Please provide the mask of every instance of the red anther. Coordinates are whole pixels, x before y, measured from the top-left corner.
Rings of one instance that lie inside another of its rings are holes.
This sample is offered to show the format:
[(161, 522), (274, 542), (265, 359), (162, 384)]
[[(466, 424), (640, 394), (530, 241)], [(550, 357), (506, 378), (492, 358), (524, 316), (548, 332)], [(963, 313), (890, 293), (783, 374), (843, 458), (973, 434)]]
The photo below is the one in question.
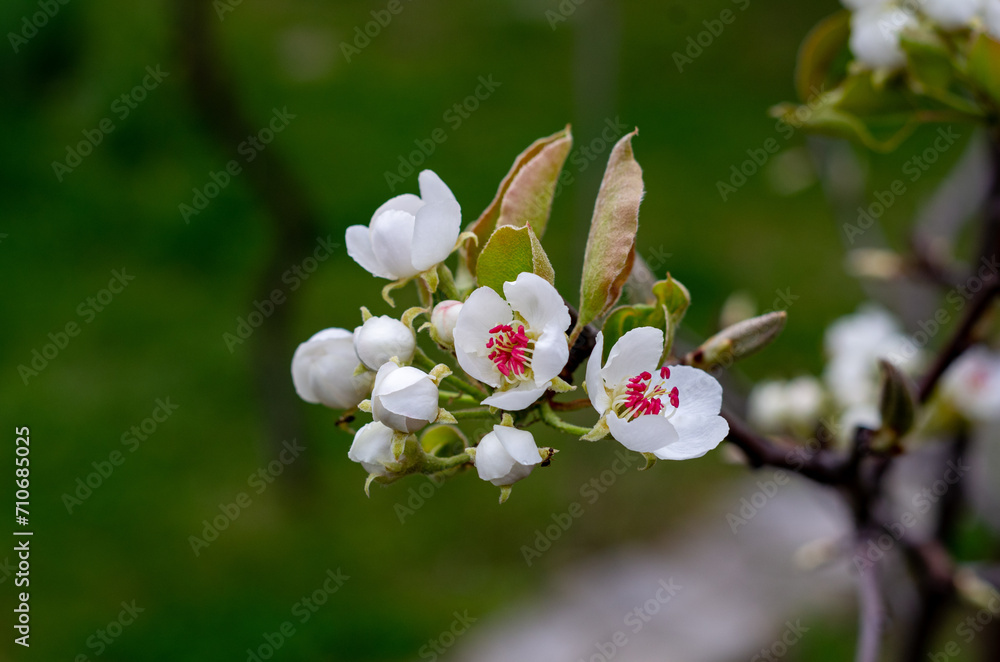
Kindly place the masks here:
[(664, 366), (660, 368), (659, 372), (661, 379), (670, 379), (670, 370), (668, 366)]
[(669, 394), (669, 400), (671, 405), (675, 408), (679, 408), (679, 392), (677, 387), (674, 387)]

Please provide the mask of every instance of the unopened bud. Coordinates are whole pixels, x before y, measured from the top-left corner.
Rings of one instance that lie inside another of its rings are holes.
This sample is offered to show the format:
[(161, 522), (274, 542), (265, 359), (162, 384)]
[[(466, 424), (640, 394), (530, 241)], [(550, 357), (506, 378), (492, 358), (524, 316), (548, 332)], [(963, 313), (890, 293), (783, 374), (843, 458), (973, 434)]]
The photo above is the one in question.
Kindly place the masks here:
[(878, 362), (882, 376), (882, 383), (880, 399), (880, 410), (882, 422), (882, 431), (889, 433), (893, 441), (904, 435), (912, 428), (915, 417), (915, 401), (912, 388), (908, 379), (895, 365), (883, 359)]
[(433, 339), (439, 344), (443, 346), (449, 347), (454, 344), (454, 329), (460, 311), (463, 305), (461, 302), (453, 300), (448, 300), (438, 303), (434, 308), (431, 315), (431, 331)]
[(414, 332), (404, 323), (389, 316), (369, 317), (354, 333), (354, 344), (358, 357), (368, 369), (375, 371), (395, 356), (401, 364), (408, 364), (413, 358), (416, 347)]
[(719, 366), (727, 366), (758, 351), (774, 340), (782, 332), (788, 315), (783, 311), (777, 311), (740, 322), (729, 327), (708, 339), (698, 348), (685, 357), (685, 364), (706, 370)]

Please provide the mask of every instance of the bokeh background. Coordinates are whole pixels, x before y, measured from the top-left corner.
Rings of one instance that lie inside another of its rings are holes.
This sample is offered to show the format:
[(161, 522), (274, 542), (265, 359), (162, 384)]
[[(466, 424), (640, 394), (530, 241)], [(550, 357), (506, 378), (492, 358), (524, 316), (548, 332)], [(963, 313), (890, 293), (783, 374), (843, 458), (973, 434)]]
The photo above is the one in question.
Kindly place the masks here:
[[(386, 2), (179, 0), (175, 2), (63, 4), (36, 34), (1, 56), (3, 150), (0, 154), (0, 346), (4, 476), (12, 468), (14, 426), (30, 425), (32, 445), (32, 648), (27, 652), (4, 638), (0, 658), (49, 660), (244, 660), (291, 616), (293, 605), (320, 587), (328, 569), (340, 569), (351, 579), (277, 650), (274, 660), (412, 660), (465, 609), (479, 622), (545, 595), (564, 570), (600, 555), (690, 534), (706, 501), (748, 473), (717, 451), (700, 460), (627, 472), (530, 568), (520, 550), (614, 460), (615, 443), (585, 444), (539, 431), (539, 441), (564, 449), (554, 464), (520, 484), (502, 508), (493, 489), (469, 473), (445, 484), (402, 522), (399, 509), (426, 480), (420, 477), (363, 495), (364, 472), (345, 458), (350, 439), (334, 427), (335, 413), (296, 400), (287, 368), (296, 345), (320, 328), (357, 325), (359, 305), (388, 313), (376, 282), (339, 248), (295, 289), (281, 275), (304, 262), (322, 237), (343, 244), (343, 232), (392, 195), (416, 189), (416, 170), (430, 166), (452, 187), (469, 222), (487, 205), (515, 155), (536, 138), (572, 123), (576, 144), (545, 240), (562, 291), (573, 300), (592, 205), (608, 150), (600, 135), (608, 123), (641, 129), (634, 145), (648, 188), (640, 218), (639, 249), (661, 276), (668, 270), (694, 293), (685, 339), (713, 333), (728, 295), (745, 291), (761, 309), (789, 308), (789, 326), (771, 350), (742, 364), (737, 380), (820, 371), (823, 328), (865, 298), (861, 286), (844, 275), (843, 234), (828, 199), (810, 171), (803, 134), (780, 134), (767, 108), (792, 97), (795, 50), (808, 29), (839, 6), (832, 0), (771, 2), (529, 1), (478, 3), (413, 0), (348, 61), (343, 48)], [(854, 647), (851, 610), (821, 617), (786, 659), (844, 660)], [(890, 156), (854, 152), (870, 191), (885, 188), (935, 135), (928, 127)], [(889, 244), (903, 244), (901, 229), (961, 152), (960, 144), (881, 219)], [(782, 149), (725, 201), (716, 184), (770, 138)], [(243, 491), (253, 504), (196, 556), (189, 540)], [(71, 321), (82, 329), (27, 385), (17, 369)], [(229, 347), (224, 339), (275, 288), (288, 296), (246, 341)], [(292, 438), (307, 449), (258, 495), (248, 481)], [(243, 171), (186, 222), (180, 210), (233, 158)], [(115, 128), (61, 180), (52, 168), (107, 116)], [(238, 146), (269, 123), (276, 108), (295, 116), (249, 164)], [(81, 503), (67, 509), (65, 497), (116, 450), (125, 460)], [(674, 57), (727, 8), (736, 18), (679, 71)], [(146, 610), (98, 655), (92, 637), (132, 601)], [(135, 279), (92, 319), (79, 308), (122, 269)], [(169, 74), (122, 118), (113, 104), (158, 66)], [(168, 397), (178, 408), (137, 446), (121, 439)], [(17, 0), (0, 5), (3, 32), (20, 32), (39, 3)], [(437, 128), (447, 137), (412, 173), (398, 168)], [(0, 577), (5, 632), (13, 601), (13, 577)], [(472, 105), (481, 76), (500, 84)], [(385, 173), (403, 175), (391, 191)]]

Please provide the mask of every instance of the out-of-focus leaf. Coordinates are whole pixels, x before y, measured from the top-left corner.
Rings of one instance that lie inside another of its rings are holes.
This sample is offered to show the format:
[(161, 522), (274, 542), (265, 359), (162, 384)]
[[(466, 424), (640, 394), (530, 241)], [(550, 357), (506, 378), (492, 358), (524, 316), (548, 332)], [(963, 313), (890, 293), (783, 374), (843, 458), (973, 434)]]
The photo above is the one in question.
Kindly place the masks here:
[(830, 78), (830, 68), (837, 56), (843, 52), (847, 46), (850, 33), (850, 11), (842, 10), (824, 19), (809, 32), (799, 49), (796, 70), (796, 90), (801, 101), (806, 101), (817, 95), (817, 90), (823, 90)]
[[(545, 229), (558, 175), (572, 142), (569, 124), (564, 129), (552, 135), (538, 140), (517, 156), (510, 170), (501, 182), (494, 198), (478, 219), (467, 228), (478, 237), (478, 244), (468, 244), (464, 251), (465, 264), (471, 274), (476, 275), (477, 261), (487, 242), (497, 227), (503, 214), (506, 224), (519, 226), (529, 221), (539, 235)], [(504, 214), (505, 198), (513, 187), (516, 197), (507, 204), (511, 209)], [(555, 168), (554, 180), (549, 183), (546, 177)], [(528, 173), (522, 179), (518, 176), (526, 169)], [(526, 214), (523, 219), (518, 218), (520, 214)], [(540, 163), (533, 163), (538, 158)]]
[(984, 32), (976, 36), (970, 50), (967, 65), (969, 75), (972, 79), (990, 98), (996, 104), (1000, 104), (1000, 43)]
[(537, 274), (551, 283), (554, 282), (554, 274), (550, 262), (530, 225), (518, 228), (507, 226), (496, 228), (479, 257), (477, 279), (479, 286), (489, 286), (503, 296), (503, 283), (515, 280), (520, 273), (528, 272)]
[(584, 326), (612, 308), (617, 301), (630, 272), (634, 256), (639, 207), (644, 193), (642, 171), (633, 155), (631, 140), (637, 134), (637, 130), (621, 138), (612, 150), (597, 199), (586, 248), (581, 285), (581, 299), (578, 320), (571, 337), (575, 338)]

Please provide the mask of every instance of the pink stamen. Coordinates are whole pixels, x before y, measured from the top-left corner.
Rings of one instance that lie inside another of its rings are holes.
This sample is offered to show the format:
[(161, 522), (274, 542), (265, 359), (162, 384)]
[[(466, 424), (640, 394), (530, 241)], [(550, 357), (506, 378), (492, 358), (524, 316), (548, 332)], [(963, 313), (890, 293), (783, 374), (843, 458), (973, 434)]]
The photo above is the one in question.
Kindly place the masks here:
[(652, 375), (648, 372), (644, 372), (628, 380), (626, 387), (626, 399), (624, 405), (624, 410), (634, 417), (645, 415), (658, 415), (663, 409), (663, 405), (658, 396), (664, 392), (661, 386), (656, 386), (652, 392), (648, 392)]
[(670, 369), (666, 366), (661, 367), (659, 372), (661, 379), (670, 379)]
[(677, 387), (674, 387), (669, 394), (669, 400), (672, 407), (677, 408), (679, 407), (679, 392)]
[(492, 334), (485, 347), (493, 350), (488, 356), (495, 364), (504, 377), (520, 376), (525, 374), (528, 362), (527, 351), (529, 339), (522, 324), (516, 332), (511, 325), (497, 325), (488, 332)]

